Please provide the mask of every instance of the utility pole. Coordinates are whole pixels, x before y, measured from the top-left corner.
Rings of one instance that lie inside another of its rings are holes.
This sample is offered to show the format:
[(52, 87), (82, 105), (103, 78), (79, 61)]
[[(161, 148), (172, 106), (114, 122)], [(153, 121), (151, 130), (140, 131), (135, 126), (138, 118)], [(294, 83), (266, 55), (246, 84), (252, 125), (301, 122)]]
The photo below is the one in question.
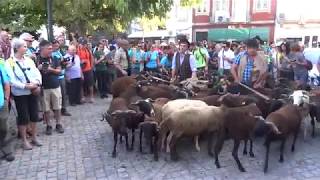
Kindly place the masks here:
[(48, 40), (51, 41), (54, 39), (53, 34), (53, 25), (52, 10), (52, 0), (46, 0), (47, 10), (47, 26)]

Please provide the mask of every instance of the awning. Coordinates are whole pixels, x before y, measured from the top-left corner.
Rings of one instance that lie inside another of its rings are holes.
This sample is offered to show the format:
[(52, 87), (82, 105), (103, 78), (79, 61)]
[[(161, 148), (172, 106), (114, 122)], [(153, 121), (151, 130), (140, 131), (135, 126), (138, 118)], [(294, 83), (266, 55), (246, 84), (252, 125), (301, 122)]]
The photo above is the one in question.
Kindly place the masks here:
[(210, 29), (208, 32), (208, 40), (217, 41), (243, 41), (249, 38), (252, 38), (258, 35), (263, 40), (267, 41), (269, 38), (269, 28), (265, 27), (266, 28), (240, 28), (234, 29), (220, 28)]

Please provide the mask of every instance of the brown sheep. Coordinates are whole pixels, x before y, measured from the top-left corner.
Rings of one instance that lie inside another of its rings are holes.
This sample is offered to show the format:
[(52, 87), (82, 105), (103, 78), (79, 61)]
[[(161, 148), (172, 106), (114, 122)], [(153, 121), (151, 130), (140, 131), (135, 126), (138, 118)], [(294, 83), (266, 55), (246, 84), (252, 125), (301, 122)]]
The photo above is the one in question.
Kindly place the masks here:
[(129, 86), (136, 83), (138, 81), (133, 77), (129, 76), (125, 76), (123, 77), (118, 78), (112, 83), (111, 90), (111, 91), (113, 95), (113, 97), (119, 97), (121, 93), (125, 92), (127, 90), (128, 86)]

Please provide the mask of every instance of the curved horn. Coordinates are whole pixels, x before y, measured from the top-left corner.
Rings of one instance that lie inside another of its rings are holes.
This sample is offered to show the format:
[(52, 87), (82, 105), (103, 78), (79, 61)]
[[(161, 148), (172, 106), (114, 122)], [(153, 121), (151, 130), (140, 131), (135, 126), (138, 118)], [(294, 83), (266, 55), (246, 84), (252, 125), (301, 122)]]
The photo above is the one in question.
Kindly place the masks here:
[(282, 134), (281, 133), (277, 127), (273, 122), (268, 121), (268, 122), (265, 123), (268, 125), (269, 125), (274, 133), (280, 135), (278, 134)]
[(115, 111), (110, 115), (114, 115), (125, 112), (122, 110), (117, 110)]
[(156, 101), (150, 98), (147, 98), (146, 101), (149, 102), (154, 102)]
[(122, 112), (129, 113), (136, 113), (136, 111), (132, 110), (126, 110)]
[(142, 100), (138, 100), (135, 102), (131, 103), (131, 105), (138, 105), (141, 101)]

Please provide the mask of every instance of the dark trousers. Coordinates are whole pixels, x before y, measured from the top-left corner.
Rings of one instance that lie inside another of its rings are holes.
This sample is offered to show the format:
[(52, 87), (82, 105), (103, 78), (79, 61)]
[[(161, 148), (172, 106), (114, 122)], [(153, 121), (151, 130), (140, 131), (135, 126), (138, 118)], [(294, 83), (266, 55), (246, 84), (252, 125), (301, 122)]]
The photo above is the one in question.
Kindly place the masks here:
[(81, 78), (74, 78), (76, 79), (71, 79), (70, 82), (67, 82), (67, 90), (69, 98), (69, 103), (72, 104), (79, 104), (81, 101)]
[(110, 84), (109, 81), (109, 76), (108, 71), (96, 71), (96, 76), (98, 84), (98, 88), (100, 95), (106, 95), (108, 91), (109, 87), (107, 86)]
[(10, 132), (10, 130), (8, 122), (9, 115), (8, 104), (6, 100), (2, 108), (0, 108), (0, 158), (1, 158), (11, 153), (13, 153), (14, 149), (14, 138)]
[(65, 102), (67, 102), (66, 85), (65, 78), (61, 79), (59, 79), (60, 86), (61, 90), (62, 100), (62, 106), (61, 110), (64, 111), (66, 110), (67, 103)]

